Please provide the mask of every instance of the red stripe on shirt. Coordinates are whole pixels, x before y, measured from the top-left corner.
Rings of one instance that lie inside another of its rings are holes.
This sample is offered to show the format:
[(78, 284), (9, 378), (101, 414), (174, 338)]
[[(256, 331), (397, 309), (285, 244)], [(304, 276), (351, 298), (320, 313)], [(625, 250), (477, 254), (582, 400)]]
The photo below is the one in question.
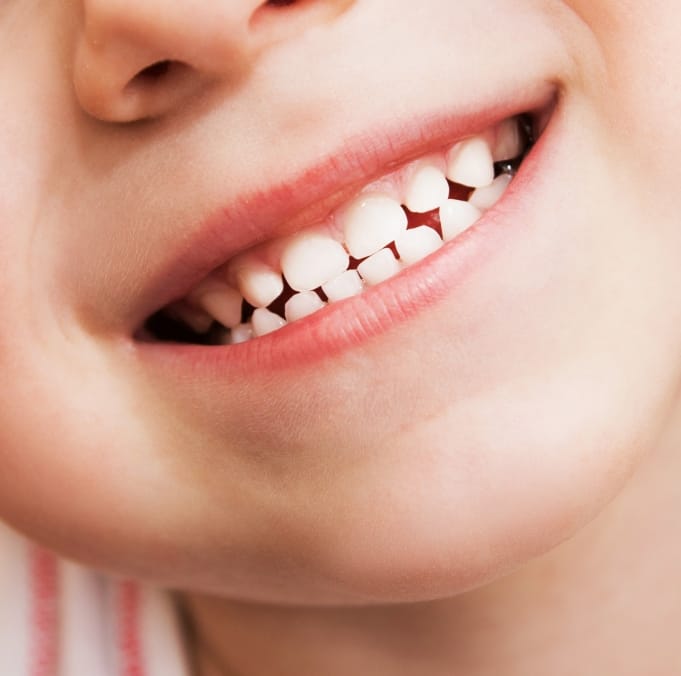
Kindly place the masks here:
[(127, 581), (120, 584), (119, 607), (119, 648), (121, 652), (121, 663), (122, 667), (121, 676), (144, 676), (145, 671), (143, 666), (140, 635), (140, 591), (138, 585), (131, 581)]
[(30, 676), (56, 676), (57, 668), (58, 636), (58, 611), (57, 604), (58, 586), (57, 563), (56, 557), (51, 553), (35, 546), (29, 553), (30, 579), (30, 611), (31, 619), (30, 652)]

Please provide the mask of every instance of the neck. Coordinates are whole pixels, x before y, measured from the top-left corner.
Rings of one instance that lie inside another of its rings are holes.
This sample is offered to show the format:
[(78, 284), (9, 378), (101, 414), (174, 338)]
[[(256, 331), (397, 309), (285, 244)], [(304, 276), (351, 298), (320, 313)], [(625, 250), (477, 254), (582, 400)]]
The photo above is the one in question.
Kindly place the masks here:
[(194, 630), (198, 676), (271, 676), (274, 664), (278, 675), (324, 674), (328, 676), (345, 676), (349, 673), (398, 676), (480, 676), (491, 673), (519, 676), (531, 673), (573, 673), (589, 664), (589, 674), (617, 673), (621, 676), (648, 673), (668, 673), (671, 663), (678, 664), (678, 628), (681, 624), (681, 544), (679, 515), (681, 508), (681, 424), (674, 427), (612, 504), (575, 538), (496, 583), (450, 599), (418, 604), (355, 608), (298, 608), (257, 605), (187, 594), (185, 607)]

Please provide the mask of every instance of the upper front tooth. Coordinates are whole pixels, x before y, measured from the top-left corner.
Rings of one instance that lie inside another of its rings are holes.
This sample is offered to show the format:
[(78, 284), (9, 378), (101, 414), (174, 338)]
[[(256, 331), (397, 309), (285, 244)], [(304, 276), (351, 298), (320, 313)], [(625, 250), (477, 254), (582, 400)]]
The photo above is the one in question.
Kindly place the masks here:
[(494, 146), (493, 155), (494, 161), (502, 161), (516, 158), (522, 153), (523, 147), (518, 119), (516, 118), (510, 118), (503, 121), (497, 128), (496, 139)]
[(408, 181), (405, 188), (404, 204), (412, 213), (425, 213), (438, 208), (449, 198), (449, 185), (443, 172), (437, 167), (430, 164), (423, 164), (417, 168)]
[(474, 205), (466, 201), (451, 199), (446, 202), (440, 209), (439, 214), (443, 237), (444, 241), (449, 241), (468, 228), (480, 218), (481, 214), (480, 210)]
[(234, 272), (234, 278), (241, 293), (248, 302), (255, 307), (266, 307), (282, 293), (284, 286), (281, 274), (261, 261), (248, 259), (234, 261), (232, 268)]
[(478, 136), (463, 141), (455, 145), (448, 154), (447, 178), (454, 183), (475, 188), (489, 185), (494, 180), (494, 170), (492, 153), (488, 142), (483, 136)]
[(470, 204), (476, 207), (482, 211), (485, 211), (493, 206), (501, 197), (513, 178), (508, 174), (501, 174), (495, 179), (491, 185), (481, 188), (475, 190), (469, 199)]
[(346, 246), (353, 257), (359, 259), (369, 256), (394, 241), (397, 236), (407, 228), (408, 221), (405, 211), (397, 201), (388, 196), (375, 195), (361, 195), (352, 202), (342, 213), (341, 218)]
[(281, 266), (285, 277), (291, 288), (297, 291), (311, 291), (344, 272), (349, 267), (349, 256), (340, 243), (325, 234), (314, 232), (303, 232), (289, 239), (283, 249), (281, 259)]
[(422, 225), (408, 230), (401, 234), (395, 243), (402, 262), (408, 265), (418, 262), (441, 247), (443, 242), (436, 231), (426, 225)]

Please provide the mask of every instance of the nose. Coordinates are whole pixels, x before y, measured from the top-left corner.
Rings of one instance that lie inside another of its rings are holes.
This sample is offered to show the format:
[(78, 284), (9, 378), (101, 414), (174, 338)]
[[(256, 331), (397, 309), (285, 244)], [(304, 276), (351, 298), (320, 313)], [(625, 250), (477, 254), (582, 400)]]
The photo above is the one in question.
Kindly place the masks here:
[(311, 28), (333, 20), (347, 9), (354, 0), (82, 0), (82, 21), (74, 54), (73, 81), (76, 96), (82, 109), (95, 118), (110, 122), (126, 122), (162, 116), (193, 96), (208, 83), (217, 79), (234, 79), (244, 76), (256, 63), (261, 54), (274, 45), (287, 40), (295, 40)]

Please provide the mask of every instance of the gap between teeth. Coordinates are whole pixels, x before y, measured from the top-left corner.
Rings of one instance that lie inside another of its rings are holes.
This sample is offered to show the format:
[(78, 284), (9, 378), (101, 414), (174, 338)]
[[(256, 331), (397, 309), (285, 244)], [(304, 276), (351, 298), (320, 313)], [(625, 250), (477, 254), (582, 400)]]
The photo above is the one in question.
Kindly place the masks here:
[[(199, 333), (205, 333), (216, 321), (223, 327), (219, 343), (236, 344), (267, 334), (316, 312), (327, 305), (353, 296), (396, 275), (405, 267), (418, 262), (467, 230), (500, 199), (512, 178), (513, 170), (495, 171), (495, 163), (518, 159), (527, 149), (519, 118), (511, 118), (482, 134), (458, 142), (446, 151), (417, 160), (364, 189), (358, 196), (336, 211), (327, 222), (267, 243), (236, 257), (214, 272), (182, 301), (173, 304), (168, 311)], [(244, 324), (244, 308), (250, 306), (254, 310)]]

